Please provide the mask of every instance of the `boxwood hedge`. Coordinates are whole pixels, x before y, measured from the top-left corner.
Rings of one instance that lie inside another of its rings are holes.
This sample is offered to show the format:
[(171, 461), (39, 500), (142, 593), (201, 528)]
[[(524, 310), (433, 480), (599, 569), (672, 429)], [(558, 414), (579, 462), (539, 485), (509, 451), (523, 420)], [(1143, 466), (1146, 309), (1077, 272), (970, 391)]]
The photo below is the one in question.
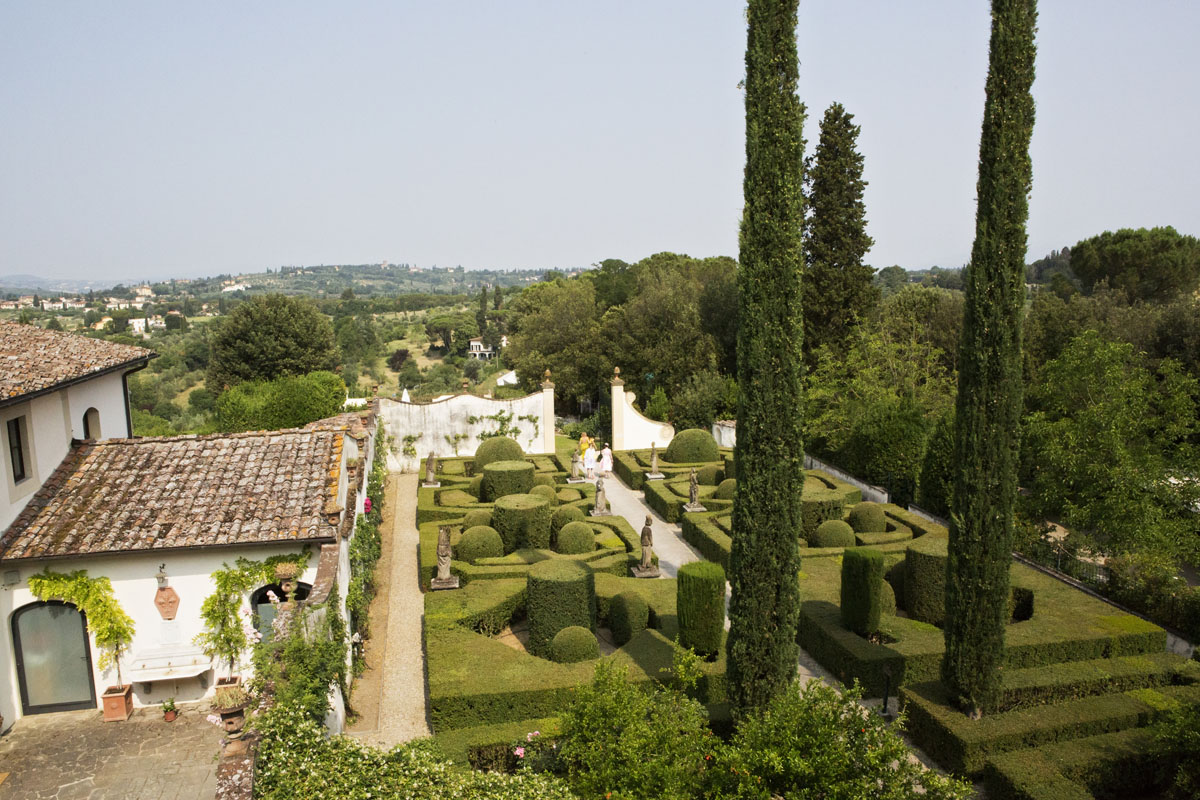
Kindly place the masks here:
[(677, 604), (680, 632), (680, 645), (691, 648), (704, 657), (714, 657), (720, 648), (724, 634), (726, 577), (723, 567), (707, 560), (686, 563), (679, 568), (677, 576), (678, 595)]
[(587, 628), (580, 626), (569, 626), (557, 632), (551, 642), (549, 650), (549, 659), (557, 663), (573, 663), (595, 659), (599, 657), (599, 645), (595, 635)]
[(534, 464), (522, 460), (504, 460), (490, 462), (482, 468), (483, 476), (483, 499), (488, 502), (512, 494), (528, 494), (534, 486)]
[(591, 569), (575, 561), (560, 559), (551, 559), (534, 564), (529, 570), (528, 587), (529, 651), (535, 655), (549, 657), (551, 643), (555, 635), (564, 628), (576, 625), (592, 630), (596, 621), (595, 579)]
[(506, 553), (519, 548), (549, 548), (551, 540), (550, 524), (551, 510), (549, 503), (545, 498), (527, 494), (516, 494), (497, 498), (493, 510), (493, 526), (500, 534), (503, 539)]

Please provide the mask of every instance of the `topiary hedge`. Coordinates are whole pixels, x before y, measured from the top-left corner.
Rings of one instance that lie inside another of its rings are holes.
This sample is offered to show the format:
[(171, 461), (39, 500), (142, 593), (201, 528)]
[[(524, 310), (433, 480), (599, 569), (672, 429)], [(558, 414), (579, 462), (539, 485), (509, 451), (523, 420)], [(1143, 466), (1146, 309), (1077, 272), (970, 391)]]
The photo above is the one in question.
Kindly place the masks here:
[(515, 440), (502, 436), (496, 436), (488, 439), (481, 443), (473, 457), (475, 474), (481, 473), (486, 465), (499, 461), (523, 460), (525, 454), (520, 446)]
[(490, 558), (499, 557), (504, 554), (503, 540), (497, 530), (485, 525), (478, 525), (465, 530), (459, 540), (456, 550), (458, 560), (474, 564), (481, 558)]
[(897, 611), (897, 603), (895, 591), (890, 583), (885, 579), (880, 582), (880, 613), (882, 617), (894, 616)]
[(596, 614), (595, 582), (592, 570), (577, 561), (562, 559), (551, 559), (537, 563), (530, 567), (527, 582), (527, 593), (529, 632), (529, 653), (548, 658), (552, 641), (558, 632), (570, 626), (579, 626), (591, 630), (594, 625)]
[(817, 548), (842, 547), (853, 547), (855, 543), (854, 531), (849, 524), (839, 519), (824, 521), (817, 527), (809, 541), (809, 546)]
[(645, 599), (638, 593), (631, 591), (625, 591), (614, 596), (609, 607), (609, 626), (612, 633), (614, 642), (619, 648), (648, 627), (649, 617), (649, 607)]
[(574, 506), (566, 506), (555, 509), (552, 513), (551, 522), (552, 534), (556, 534), (568, 523), (585, 519), (585, 515), (582, 509)]
[(715, 657), (720, 647), (724, 631), (725, 609), (725, 573), (719, 564), (707, 561), (698, 561), (685, 564), (679, 569), (677, 577), (677, 611), (679, 622), (681, 646), (691, 648), (704, 657)]
[(548, 549), (551, 541), (550, 527), (551, 509), (546, 499), (535, 495), (523, 494), (503, 496), (496, 500), (493, 511), (493, 527), (499, 532), (504, 542), (505, 553), (509, 553), (516, 549), (527, 547), (539, 549)]
[(492, 462), (483, 467), (483, 495), (485, 501), (491, 501), (504, 496), (516, 494), (528, 494), (534, 486), (534, 464), (521, 460), (506, 460)]
[(724, 500), (732, 500), (736, 491), (737, 482), (735, 478), (726, 478), (720, 482), (713, 496), (714, 498)]
[(851, 507), (847, 520), (855, 533), (881, 533), (886, 531), (886, 521), (883, 506), (873, 502), (862, 502)]
[(689, 429), (679, 433), (672, 439), (663, 455), (664, 460), (673, 463), (690, 463), (716, 461), (720, 459), (720, 452), (716, 441), (710, 432), (699, 429)]
[(596, 637), (589, 629), (579, 626), (569, 626), (559, 631), (552, 640), (549, 651), (549, 659), (558, 663), (574, 663), (599, 658), (599, 646)]
[(492, 513), (490, 509), (480, 509), (467, 512), (463, 519), (462, 524), (464, 530), (473, 527), (484, 525), (490, 525), (492, 518)]
[(716, 486), (724, 479), (724, 472), (722, 468), (716, 465), (707, 465), (697, 469), (697, 481), (699, 485)]
[(851, 547), (843, 551), (840, 592), (840, 604), (843, 626), (861, 636), (868, 637), (878, 631), (881, 613), (881, 586), (884, 582), (884, 558), (882, 553), (873, 549)]
[(591, 525), (581, 520), (571, 522), (563, 526), (557, 534), (554, 551), (563, 554), (581, 554), (590, 552), (595, 549), (595, 535)]
[(945, 615), (945, 588), (948, 542), (946, 538), (925, 536), (915, 541), (906, 548), (904, 586), (905, 610), (911, 618), (939, 626), (943, 623)]
[(559, 499), (556, 491), (553, 486), (549, 486), (542, 484), (532, 486), (528, 493), (546, 498), (552, 507), (559, 505)]
[(556, 485), (555, 477), (553, 475), (544, 473), (539, 473), (534, 475), (534, 482), (535, 486), (544, 486), (555, 487)]
[(806, 539), (812, 546), (812, 539), (818, 527), (823, 523), (830, 520), (841, 520), (843, 516), (846, 502), (840, 494), (832, 490), (826, 491), (813, 491), (802, 497), (801, 504), (803, 531), (802, 538)]
[(469, 492), (480, 501), (484, 501), (483, 475), (479, 474), (471, 478)]

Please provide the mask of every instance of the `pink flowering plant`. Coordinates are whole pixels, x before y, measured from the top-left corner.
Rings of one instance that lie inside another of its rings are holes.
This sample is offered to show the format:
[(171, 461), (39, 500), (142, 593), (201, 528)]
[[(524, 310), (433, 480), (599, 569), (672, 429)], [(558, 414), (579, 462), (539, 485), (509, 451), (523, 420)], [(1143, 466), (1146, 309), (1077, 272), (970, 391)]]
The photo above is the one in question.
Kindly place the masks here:
[(552, 737), (543, 736), (541, 730), (534, 730), (526, 733), (524, 740), (520, 741), (510, 748), (512, 755), (509, 766), (520, 772), (544, 772), (555, 773), (559, 772), (558, 759), (558, 744)]

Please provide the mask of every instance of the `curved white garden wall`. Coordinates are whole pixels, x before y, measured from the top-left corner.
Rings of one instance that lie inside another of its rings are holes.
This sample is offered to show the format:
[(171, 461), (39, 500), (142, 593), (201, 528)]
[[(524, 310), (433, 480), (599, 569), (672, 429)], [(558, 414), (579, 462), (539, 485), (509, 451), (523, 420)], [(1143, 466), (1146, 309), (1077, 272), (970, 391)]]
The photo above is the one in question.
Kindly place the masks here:
[(482, 441), (479, 435), (499, 431), (503, 422), (509, 429), (516, 428), (520, 432), (511, 435), (528, 454), (554, 453), (554, 417), (553, 386), (538, 393), (512, 400), (500, 400), (468, 395), (457, 395), (431, 403), (405, 403), (386, 399), (380, 400), (380, 416), (390, 438), (388, 458), (389, 469), (411, 472), (420, 470), (423, 461), (431, 451), (438, 457), (473, 455)]
[(654, 444), (661, 448), (665, 447), (675, 435), (675, 430), (670, 424), (650, 419), (641, 414), (633, 405), (636, 395), (625, 391), (623, 382), (618, 376), (612, 380), (612, 437), (611, 444), (613, 450), (645, 449)]

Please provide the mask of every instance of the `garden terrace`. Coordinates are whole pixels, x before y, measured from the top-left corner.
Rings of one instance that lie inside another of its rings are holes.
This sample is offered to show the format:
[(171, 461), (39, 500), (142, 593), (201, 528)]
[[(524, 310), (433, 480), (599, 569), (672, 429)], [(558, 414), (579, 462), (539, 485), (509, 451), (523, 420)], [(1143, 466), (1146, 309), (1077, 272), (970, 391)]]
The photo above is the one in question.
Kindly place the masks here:
[[(650, 470), (651, 452), (648, 448), (644, 450), (627, 450), (615, 452), (613, 471), (625, 484), (635, 491), (643, 489), (646, 483), (645, 476)], [(673, 463), (665, 460), (665, 448), (659, 448), (658, 466), (666, 481), (681, 478), (686, 482), (692, 467), (696, 467), (698, 471), (705, 466), (714, 466), (723, 471), (726, 477), (734, 477), (733, 450), (729, 448), (721, 448), (719, 460), (688, 463)]]
[[(419, 524), (434, 520), (454, 520), (464, 517), (468, 512), (481, 509), (491, 510), (494, 503), (484, 501), (483, 471), (476, 471), (473, 459), (467, 458), (438, 458), (436, 475), (439, 487), (419, 487), (418, 492), (417, 519)], [(576, 505), (585, 510), (590, 509), (596, 489), (591, 483), (566, 484), (567, 472), (560, 469), (558, 461), (551, 455), (530, 455), (523, 458), (534, 466), (534, 486), (543, 485), (554, 488), (555, 504)]]

